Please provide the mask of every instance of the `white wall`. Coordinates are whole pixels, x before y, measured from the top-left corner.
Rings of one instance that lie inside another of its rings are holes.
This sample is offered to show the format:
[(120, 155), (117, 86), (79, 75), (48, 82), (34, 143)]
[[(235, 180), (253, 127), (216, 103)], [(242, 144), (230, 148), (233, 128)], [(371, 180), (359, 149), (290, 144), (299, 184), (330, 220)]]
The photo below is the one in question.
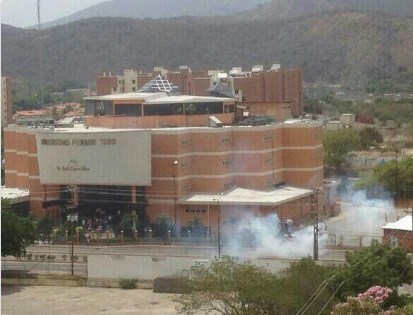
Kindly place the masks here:
[[(88, 261), (87, 265), (88, 273), (88, 278), (93, 279), (107, 279), (130, 278), (136, 278), (140, 280), (153, 280), (158, 277), (163, 276), (171, 276), (179, 273), (185, 269), (188, 269), (197, 262), (200, 262), (208, 265), (215, 259), (210, 257), (197, 257), (197, 258), (186, 256), (175, 257), (167, 256), (144, 256), (122, 255), (88, 255)], [(289, 267), (291, 262), (300, 260), (298, 259), (254, 259), (249, 261), (258, 266), (266, 268), (272, 272), (277, 273), (282, 270)], [(323, 261), (319, 264), (327, 264), (344, 263), (336, 261)]]

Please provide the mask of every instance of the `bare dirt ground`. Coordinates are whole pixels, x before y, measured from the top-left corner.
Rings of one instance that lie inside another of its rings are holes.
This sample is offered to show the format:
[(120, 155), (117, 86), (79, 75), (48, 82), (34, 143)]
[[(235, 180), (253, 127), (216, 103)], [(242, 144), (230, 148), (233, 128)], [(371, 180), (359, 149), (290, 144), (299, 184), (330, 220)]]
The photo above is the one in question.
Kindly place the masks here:
[(151, 290), (144, 290), (140, 289), (132, 290), (111, 289), (107, 288), (73, 287), (37, 286), (27, 286), (23, 287), (15, 286), (2, 286), (1, 291), (1, 315), (39, 314), (44, 315), (62, 315), (85, 314), (91, 315), (96, 314), (124, 314), (145, 315), (158, 314), (167, 315), (178, 314), (174, 307), (179, 304), (175, 301), (178, 295), (170, 294), (159, 294), (155, 293)]

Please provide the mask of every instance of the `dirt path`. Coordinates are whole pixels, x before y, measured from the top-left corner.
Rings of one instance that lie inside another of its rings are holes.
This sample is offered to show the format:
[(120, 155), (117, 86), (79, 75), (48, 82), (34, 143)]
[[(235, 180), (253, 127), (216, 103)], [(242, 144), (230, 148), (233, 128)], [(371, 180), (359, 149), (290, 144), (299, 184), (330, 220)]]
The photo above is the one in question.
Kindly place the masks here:
[(168, 315), (177, 314), (175, 307), (178, 303), (174, 301), (177, 296), (172, 294), (158, 294), (154, 293), (150, 290), (127, 290), (103, 288), (73, 287), (29, 286), (24, 287), (10, 286), (2, 286), (1, 309), (1, 314), (4, 315), (38, 314), (45, 315), (51, 314), (56, 315), (91, 314), (129, 314), (140, 315), (161, 314)]

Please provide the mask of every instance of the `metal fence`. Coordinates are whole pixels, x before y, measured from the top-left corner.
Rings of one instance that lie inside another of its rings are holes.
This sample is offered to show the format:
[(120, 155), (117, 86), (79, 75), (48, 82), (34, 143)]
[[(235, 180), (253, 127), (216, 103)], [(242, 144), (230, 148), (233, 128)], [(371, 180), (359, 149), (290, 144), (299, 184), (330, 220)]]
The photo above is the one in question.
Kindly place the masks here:
[(75, 275), (80, 276), (87, 276), (87, 256), (80, 257), (76, 255), (73, 258), (73, 273), (72, 270), (72, 265), (69, 254), (59, 254), (55, 253), (48, 255), (44, 253), (33, 254), (29, 254), (22, 258), (6, 257), (2, 257), (1, 267), (2, 271), (14, 271), (24, 273), (31, 273), (47, 275), (50, 274)]
[(325, 245), (333, 247), (349, 247), (354, 248), (369, 247), (373, 241), (377, 241), (378, 243), (382, 243), (383, 235), (373, 234), (364, 234), (366, 235), (354, 234), (328, 233), (328, 234), (325, 240)]

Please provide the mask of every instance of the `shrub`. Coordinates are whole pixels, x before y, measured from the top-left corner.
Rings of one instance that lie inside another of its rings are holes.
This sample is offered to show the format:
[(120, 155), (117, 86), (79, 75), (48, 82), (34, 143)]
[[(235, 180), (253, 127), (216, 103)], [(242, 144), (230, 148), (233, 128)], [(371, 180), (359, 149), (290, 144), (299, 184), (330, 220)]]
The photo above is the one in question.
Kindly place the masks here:
[(47, 258), (47, 260), (52, 261), (54, 261), (56, 257), (57, 256), (52, 255), (48, 255)]
[(121, 289), (136, 289), (137, 287), (137, 279), (131, 278), (133, 279), (123, 279), (121, 278), (119, 282)]
[(68, 255), (64, 254), (61, 256), (63, 261), (66, 261), (67, 260), (67, 256)]
[(40, 256), (39, 254), (39, 258), (43, 261), (44, 260), (46, 260), (46, 255), (45, 254), (41, 254)]
[(26, 255), (26, 259), (29, 261), (32, 260), (33, 254), (30, 253)]
[(183, 278), (181, 277), (174, 276), (170, 277), (159, 277), (154, 280), (154, 292), (157, 293), (171, 293), (182, 294), (189, 293), (190, 291), (187, 281)]

